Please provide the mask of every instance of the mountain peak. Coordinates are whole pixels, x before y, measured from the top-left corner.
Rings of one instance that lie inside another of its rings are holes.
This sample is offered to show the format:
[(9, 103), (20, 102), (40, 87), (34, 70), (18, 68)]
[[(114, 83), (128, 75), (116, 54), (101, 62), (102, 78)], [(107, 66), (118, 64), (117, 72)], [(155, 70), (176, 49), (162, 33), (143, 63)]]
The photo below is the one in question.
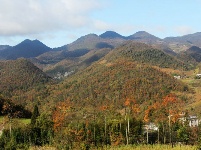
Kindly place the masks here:
[(139, 31), (134, 34), (128, 37), (142, 38), (148, 38), (153, 37), (157, 38), (155, 36), (145, 31)]
[(42, 54), (51, 50), (52, 49), (46, 46), (46, 45), (41, 42), (37, 40), (33, 40), (33, 41), (29, 39), (27, 39), (23, 41), (15, 46), (11, 47), (8, 48), (1, 51), (1, 57), (4, 59), (10, 60), (15, 59), (22, 57), (27, 58), (36, 57)]
[(18, 45), (22, 43), (29, 43), (33, 42), (29, 39), (25, 39), (25, 40), (18, 44)]
[(72, 43), (71, 44), (79, 42), (84, 42), (85, 41), (92, 40), (99, 39), (99, 36), (95, 34), (91, 34), (93, 33), (82, 36)]
[(43, 43), (37, 39), (31, 41), (34, 42), (36, 42)]
[(25, 59), (21, 58), (16, 60), (0, 61), (0, 67), (2, 70), (0, 78), (1, 83), (0, 84), (0, 92), (4, 91), (10, 88), (15, 89), (25, 87), (22, 89), (28, 88), (32, 88), (33, 85), (36, 85), (40, 83), (45, 83), (51, 80), (50, 79), (44, 72), (43, 72), (27, 59)]
[(152, 41), (156, 41), (161, 39), (145, 31), (139, 31), (134, 34), (127, 37), (127, 39), (134, 40), (138, 40), (147, 41), (148, 43)]
[(113, 31), (106, 31), (106, 32), (100, 35), (99, 36), (99, 37), (104, 38), (108, 38), (112, 39), (119, 38), (123, 38), (124, 40), (125, 37)]
[(97, 37), (99, 36), (93, 33), (92, 33), (85, 35), (79, 38), (86, 38), (93, 37)]
[(36, 39), (34, 40), (26, 39), (17, 45), (16, 46), (22, 45), (26, 45), (37, 44), (46, 45), (44, 44), (40, 41)]
[(144, 31), (138, 31), (134, 34), (150, 34), (148, 32)]

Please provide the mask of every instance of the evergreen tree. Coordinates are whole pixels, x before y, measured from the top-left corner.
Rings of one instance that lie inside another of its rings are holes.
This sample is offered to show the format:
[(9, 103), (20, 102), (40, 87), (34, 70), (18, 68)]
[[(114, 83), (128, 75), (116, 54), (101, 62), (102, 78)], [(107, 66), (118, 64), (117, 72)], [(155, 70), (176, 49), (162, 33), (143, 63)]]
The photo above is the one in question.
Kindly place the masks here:
[(39, 116), (38, 106), (36, 105), (35, 104), (34, 109), (31, 119), (31, 125), (34, 126), (35, 126), (37, 117)]

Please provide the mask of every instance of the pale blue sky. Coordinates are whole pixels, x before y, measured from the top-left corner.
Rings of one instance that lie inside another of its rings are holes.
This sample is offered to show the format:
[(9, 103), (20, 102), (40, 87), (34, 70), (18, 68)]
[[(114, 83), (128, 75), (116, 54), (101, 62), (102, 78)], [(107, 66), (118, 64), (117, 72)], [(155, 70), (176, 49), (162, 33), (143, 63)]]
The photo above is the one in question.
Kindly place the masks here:
[(115, 31), (122, 35), (127, 36), (133, 34), (138, 31), (146, 31), (158, 37), (162, 38), (170, 36), (180, 36), (197, 32), (201, 32), (201, 27), (200, 23), (201, 17), (201, 0), (0, 0), (0, 45), (8, 44), (13, 46), (26, 39), (37, 39), (41, 41), (49, 47), (58, 47), (72, 42), (81, 36), (91, 33), (100, 34), (108, 30)]

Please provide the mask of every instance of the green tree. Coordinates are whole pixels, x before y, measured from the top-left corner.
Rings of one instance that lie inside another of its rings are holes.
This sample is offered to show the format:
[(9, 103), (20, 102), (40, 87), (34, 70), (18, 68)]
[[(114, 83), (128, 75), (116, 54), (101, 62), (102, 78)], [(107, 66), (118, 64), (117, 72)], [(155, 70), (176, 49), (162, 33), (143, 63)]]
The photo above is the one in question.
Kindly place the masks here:
[(186, 127), (184, 126), (180, 126), (178, 130), (177, 131), (177, 136), (179, 141), (181, 142), (185, 142), (187, 145), (187, 143), (189, 139), (189, 134)]
[(39, 116), (38, 106), (36, 104), (34, 107), (33, 115), (32, 113), (31, 120), (31, 125), (34, 126), (35, 126), (37, 117)]

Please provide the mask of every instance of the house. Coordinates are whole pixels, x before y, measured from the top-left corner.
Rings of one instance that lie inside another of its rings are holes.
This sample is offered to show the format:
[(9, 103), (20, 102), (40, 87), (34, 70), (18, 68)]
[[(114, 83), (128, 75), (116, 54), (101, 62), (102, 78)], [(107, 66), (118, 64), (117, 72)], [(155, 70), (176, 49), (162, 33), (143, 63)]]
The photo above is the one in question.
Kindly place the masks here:
[(190, 116), (186, 119), (189, 121), (189, 126), (191, 127), (195, 127), (199, 125), (199, 120), (197, 116), (193, 116), (189, 115)]
[(181, 79), (181, 76), (174, 76), (175, 79)]
[(200, 79), (201, 78), (201, 74), (196, 74), (195, 78), (198, 79)]
[(152, 131), (158, 131), (158, 127), (153, 123), (149, 122), (151, 123), (144, 125), (144, 129)]
[(183, 123), (187, 121), (187, 123), (188, 123), (190, 127), (194, 127), (198, 126), (200, 121), (197, 116), (193, 115), (185, 116), (185, 113), (184, 112), (180, 114), (179, 120)]
[(201, 74), (196, 74), (196, 77), (201, 77)]

